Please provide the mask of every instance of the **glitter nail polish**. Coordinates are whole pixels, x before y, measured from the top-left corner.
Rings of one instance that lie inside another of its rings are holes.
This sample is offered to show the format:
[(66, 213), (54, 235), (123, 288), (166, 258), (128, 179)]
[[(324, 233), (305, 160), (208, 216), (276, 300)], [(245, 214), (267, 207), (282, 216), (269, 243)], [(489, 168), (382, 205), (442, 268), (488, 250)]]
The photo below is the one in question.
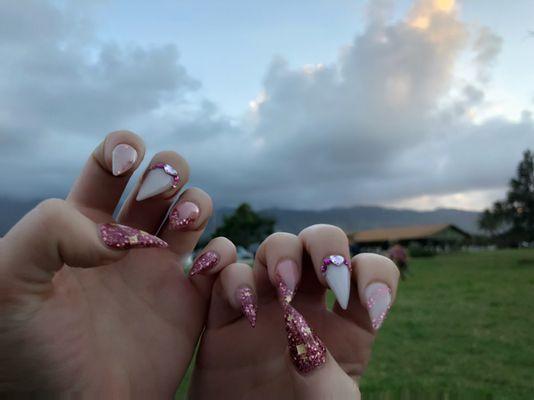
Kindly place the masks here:
[(163, 248), (168, 247), (167, 243), (159, 238), (141, 230), (114, 223), (108, 223), (104, 224), (100, 224), (99, 227), (100, 234), (103, 241), (107, 246), (118, 249), (147, 248), (155, 247), (156, 248)]
[(183, 230), (190, 226), (195, 222), (198, 217), (200, 212), (199, 208), (194, 202), (185, 201), (176, 205), (169, 217), (169, 225), (172, 230)]
[(278, 283), (277, 284), (277, 289), (279, 300), (282, 306), (284, 307), (289, 304), (292, 300), (294, 296), (294, 291), (290, 289), (289, 288), (286, 284), (281, 278), (277, 276)]
[(248, 320), (251, 326), (255, 327), (256, 323), (257, 313), (257, 307), (255, 298), (252, 289), (248, 287), (242, 287), (236, 290), (236, 296), (241, 306), (242, 311), (244, 315)]
[(375, 282), (368, 285), (365, 290), (364, 294), (366, 301), (366, 305), (371, 321), (373, 329), (378, 330), (383, 323), (391, 307), (392, 298), (391, 294), (391, 290), (385, 283)]
[(297, 284), (299, 277), (298, 268), (296, 264), (293, 260), (284, 260), (278, 263), (276, 267), (276, 274), (277, 288), (279, 299), (282, 305), (283, 306), (290, 303), (294, 296), (296, 289)]
[(216, 252), (212, 251), (208, 251), (200, 256), (193, 264), (189, 273), (189, 276), (193, 276), (199, 273), (210, 270), (212, 268), (219, 262), (219, 256)]
[(326, 349), (324, 345), (317, 335), (315, 335), (307, 323), (303, 316), (288, 304), (285, 308), (284, 318), (285, 322), (289, 351), (290, 357), (295, 367), (299, 372), (304, 374), (309, 373), (326, 362)]

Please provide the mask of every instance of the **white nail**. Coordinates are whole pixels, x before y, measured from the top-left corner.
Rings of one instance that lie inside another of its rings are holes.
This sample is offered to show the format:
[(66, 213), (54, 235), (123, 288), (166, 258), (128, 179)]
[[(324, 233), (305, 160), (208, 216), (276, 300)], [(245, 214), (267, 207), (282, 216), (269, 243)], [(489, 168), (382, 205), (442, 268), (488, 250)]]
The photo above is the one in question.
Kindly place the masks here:
[(119, 144), (113, 149), (112, 154), (112, 172), (114, 176), (120, 175), (128, 171), (134, 164), (137, 159), (137, 151), (131, 146), (127, 144)]
[(147, 173), (139, 190), (136, 199), (137, 201), (141, 201), (154, 196), (162, 193), (170, 189), (174, 185), (174, 181), (172, 176), (168, 174), (161, 168), (156, 168), (151, 170)]
[[(350, 295), (350, 271), (347, 265), (344, 262), (338, 265), (334, 264), (328, 265), (326, 269), (325, 276), (326, 281), (329, 286), (334, 293), (336, 297), (338, 303), (342, 309), (347, 309)], [(340, 257), (339, 255), (334, 257)]]
[(366, 300), (366, 307), (368, 310), (373, 329), (378, 330), (384, 321), (391, 306), (392, 297), (391, 296), (391, 290), (385, 283), (375, 282), (367, 286), (364, 292), (364, 296)]

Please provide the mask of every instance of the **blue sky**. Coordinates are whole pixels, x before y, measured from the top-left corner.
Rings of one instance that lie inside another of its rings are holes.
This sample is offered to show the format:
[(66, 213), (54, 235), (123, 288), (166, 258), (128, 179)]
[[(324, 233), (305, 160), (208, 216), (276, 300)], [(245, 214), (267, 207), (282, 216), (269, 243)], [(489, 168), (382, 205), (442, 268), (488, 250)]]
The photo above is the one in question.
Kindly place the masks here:
[[(533, 1), (527, 0), (508, 2), (481, 0), (334, 0), (249, 2), (243, 1), (147, 1), (30, 0), (0, 4), (0, 92), (0, 167), (15, 171), (0, 178), (0, 196), (33, 197), (65, 195), (85, 157), (108, 131), (130, 128), (145, 138), (150, 154), (169, 147), (183, 154), (192, 166), (192, 183), (210, 191), (217, 205), (225, 206), (247, 201), (258, 207), (320, 208), (368, 204), (427, 209), (438, 207), (481, 209), (502, 196), (523, 150), (534, 147), (534, 87), (531, 70), (534, 64)], [(24, 176), (34, 176), (33, 185), (19, 185)]]
[[(335, 62), (341, 47), (350, 43), (364, 28), (367, 2), (356, 0), (275, 1), (263, 2), (237, 1), (193, 1), (163, 0), (155, 2), (121, 0), (108, 2), (100, 8), (96, 22), (98, 35), (104, 40), (148, 45), (168, 42), (175, 43), (180, 50), (182, 63), (202, 84), (205, 95), (217, 102), (224, 111), (234, 115), (242, 113), (247, 104), (262, 90), (261, 82), (273, 57), (282, 55), (293, 66)], [(530, 81), (534, 59), (534, 37), (528, 38), (528, 30), (534, 31), (534, 3), (530, 0), (518, 0), (506, 5), (503, 16), (503, 2), (496, 0), (469, 0), (457, 4), (461, 19), (475, 26), (488, 26), (506, 41), (498, 61), (494, 67), (493, 88), (495, 95), (515, 104), (504, 106), (508, 113), (517, 115), (516, 107), (534, 101), (533, 86), (524, 83)], [(401, 18), (414, 2), (408, 0), (395, 2), (394, 18)]]

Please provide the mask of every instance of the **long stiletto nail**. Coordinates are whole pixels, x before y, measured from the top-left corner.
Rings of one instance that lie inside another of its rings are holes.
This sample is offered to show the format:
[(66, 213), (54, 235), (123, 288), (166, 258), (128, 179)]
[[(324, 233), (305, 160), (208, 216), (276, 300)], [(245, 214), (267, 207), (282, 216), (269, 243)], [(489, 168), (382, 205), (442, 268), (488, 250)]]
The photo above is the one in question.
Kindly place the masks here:
[(327, 283), (334, 293), (338, 303), (343, 309), (347, 309), (349, 297), (350, 297), (350, 269), (349, 265), (343, 256), (339, 255), (331, 255), (323, 259), (323, 263), (321, 267), (321, 271), (324, 275)]
[(317, 335), (311, 330), (303, 316), (288, 304), (285, 309), (284, 316), (290, 357), (297, 370), (301, 373), (309, 373), (326, 362), (326, 349), (324, 345)]
[(171, 165), (163, 163), (158, 163), (151, 166), (148, 170), (139, 189), (136, 199), (138, 202), (162, 193), (172, 188), (176, 188), (180, 179), (176, 170)]
[(392, 298), (391, 294), (391, 290), (385, 283), (375, 282), (367, 286), (364, 292), (364, 296), (366, 300), (366, 305), (371, 321), (373, 329), (378, 330), (384, 321), (391, 307)]
[(289, 304), (292, 300), (294, 296), (298, 280), (298, 268), (296, 264), (293, 260), (288, 260), (281, 261), (277, 264), (276, 269), (277, 288), (280, 302), (285, 305)]
[(195, 222), (198, 217), (200, 213), (199, 207), (195, 203), (187, 201), (185, 201), (176, 205), (169, 217), (169, 224), (171, 229), (176, 230), (183, 230), (190, 226)]
[(162, 248), (169, 247), (167, 243), (159, 238), (141, 230), (140, 230), (123, 225), (113, 223), (99, 224), (100, 235), (103, 241), (107, 246), (119, 249), (146, 248)]
[(212, 251), (208, 251), (200, 256), (193, 264), (189, 273), (189, 276), (193, 276), (197, 274), (202, 272), (207, 271), (216, 266), (219, 261), (220, 257), (216, 252)]
[(242, 311), (244, 315), (248, 320), (251, 326), (254, 328), (256, 324), (257, 312), (257, 306), (254, 294), (251, 288), (247, 287), (242, 287), (236, 290), (236, 296), (241, 306)]
[(114, 176), (118, 176), (130, 170), (135, 163), (137, 159), (137, 151), (131, 146), (127, 144), (119, 144), (113, 149), (112, 154), (112, 172)]

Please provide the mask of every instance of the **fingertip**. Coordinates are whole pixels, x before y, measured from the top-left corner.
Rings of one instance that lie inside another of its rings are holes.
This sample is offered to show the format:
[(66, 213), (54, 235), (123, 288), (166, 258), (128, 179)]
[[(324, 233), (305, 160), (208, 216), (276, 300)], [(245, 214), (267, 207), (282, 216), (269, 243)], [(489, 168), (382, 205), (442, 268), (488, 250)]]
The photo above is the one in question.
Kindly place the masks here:
[(104, 140), (94, 152), (93, 155), (100, 166), (115, 176), (129, 176), (136, 170), (143, 160), (145, 153), (145, 146), (141, 137), (132, 132), (124, 130), (110, 132)]

